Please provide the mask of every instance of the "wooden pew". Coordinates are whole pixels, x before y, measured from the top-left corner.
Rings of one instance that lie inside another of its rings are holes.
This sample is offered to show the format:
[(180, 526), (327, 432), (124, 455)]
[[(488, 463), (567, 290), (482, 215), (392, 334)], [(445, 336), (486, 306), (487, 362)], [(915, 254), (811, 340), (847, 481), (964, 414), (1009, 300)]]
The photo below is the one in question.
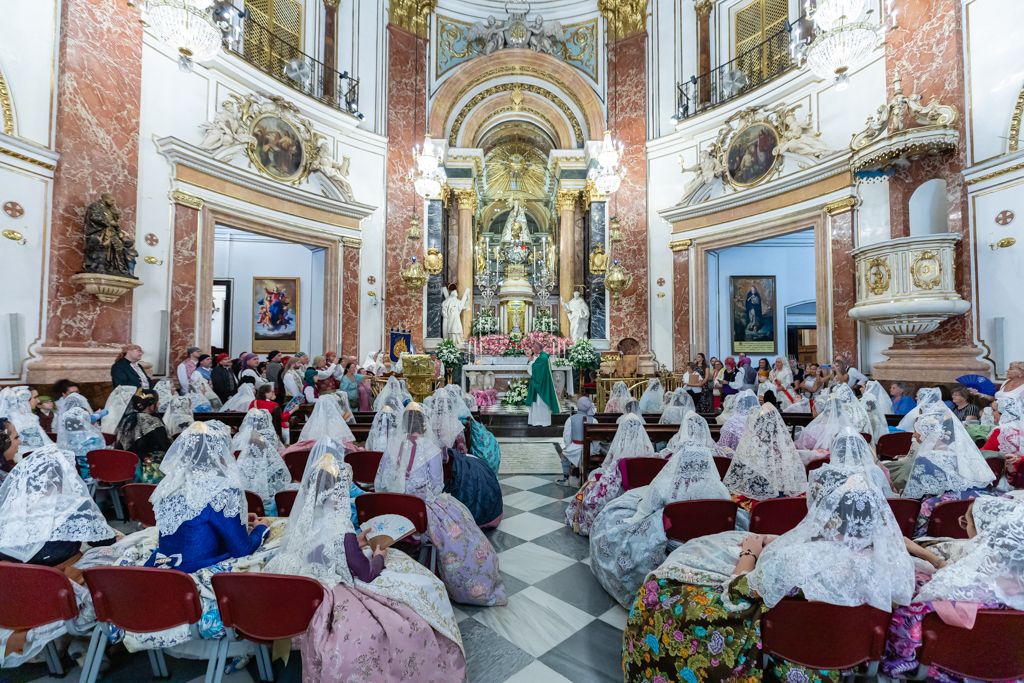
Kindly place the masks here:
[[(354, 412), (353, 414), (356, 418), (356, 424), (348, 424), (357, 442), (364, 442), (369, 434), (374, 413)], [(296, 442), (303, 427), (308, 418), (311, 411), (295, 411), (289, 417), (289, 430), (292, 443)], [(464, 433), (467, 449), (471, 448), (471, 431), (469, 423), (464, 426)], [(473, 413), (474, 420), (479, 417), (479, 412)]]
[[(193, 421), (202, 422), (216, 420), (222, 422), (232, 429), (232, 436), (238, 431), (245, 417), (246, 412), (206, 412), (202, 413), (193, 413)], [(273, 422), (277, 431), (279, 438), (283, 438), (283, 432), (281, 427), (280, 410), (274, 412), (274, 418)], [(163, 419), (163, 413), (157, 413), (156, 415), (159, 419)]]
[[(583, 427), (583, 441), (580, 462), (581, 480), (585, 481), (591, 468), (591, 446), (593, 442), (599, 441), (611, 442), (618, 428), (617, 424), (597, 423), (586, 423)], [(679, 425), (672, 425), (645, 424), (645, 430), (653, 443), (666, 442), (679, 431)]]

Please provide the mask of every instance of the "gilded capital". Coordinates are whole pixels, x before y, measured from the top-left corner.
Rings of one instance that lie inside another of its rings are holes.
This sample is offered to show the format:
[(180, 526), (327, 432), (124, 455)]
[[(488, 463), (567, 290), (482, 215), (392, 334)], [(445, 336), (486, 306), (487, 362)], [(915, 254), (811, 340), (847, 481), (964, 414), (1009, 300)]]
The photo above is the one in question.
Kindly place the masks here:
[(647, 15), (647, 0), (599, 0), (598, 5), (599, 10), (608, 22), (608, 36), (610, 42), (627, 38), (645, 31)]
[(456, 201), (459, 209), (467, 209), (471, 212), (475, 212), (477, 208), (477, 198), (476, 191), (472, 188), (455, 188), (451, 191)]
[(694, 7), (698, 17), (705, 17), (709, 16), (714, 6), (714, 0), (694, 0)]
[(389, 22), (422, 38), (426, 38), (429, 26), (429, 17), (436, 7), (438, 0), (390, 0)]
[(834, 216), (843, 213), (851, 211), (858, 205), (859, 201), (855, 196), (846, 197), (826, 203), (823, 210), (830, 216)]
[(567, 211), (575, 209), (581, 193), (577, 190), (558, 190), (556, 197), (556, 206), (558, 211)]
[(583, 198), (584, 206), (587, 207), (594, 202), (607, 202), (610, 197), (599, 192), (593, 180), (588, 178), (585, 183), (585, 187), (583, 191)]
[(203, 199), (194, 195), (185, 192), (180, 190), (174, 190), (169, 194), (170, 198), (174, 204), (179, 204), (199, 210), (203, 208), (205, 203)]
[(357, 249), (361, 249), (363, 245), (363, 242), (361, 238), (349, 236), (342, 236), (341, 241), (343, 246)]
[(678, 252), (688, 250), (692, 243), (692, 239), (677, 239), (669, 242), (669, 248), (674, 252)]
[(324, 6), (329, 9), (337, 9), (337, 8), (341, 0), (323, 0)]

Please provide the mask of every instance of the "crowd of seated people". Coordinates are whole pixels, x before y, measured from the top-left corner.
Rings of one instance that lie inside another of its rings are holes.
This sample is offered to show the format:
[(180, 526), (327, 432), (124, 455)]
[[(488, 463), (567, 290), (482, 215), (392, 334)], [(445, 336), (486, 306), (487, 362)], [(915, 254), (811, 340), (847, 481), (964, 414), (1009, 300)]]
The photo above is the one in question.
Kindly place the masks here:
[[(440, 387), (420, 405), (395, 375), (374, 396), (360, 390), (372, 369), (331, 358), (237, 358), (237, 372), (227, 361), (190, 350), (175, 377), (188, 376), (188, 390), (177, 379), (152, 381), (129, 346), (114, 366), (140, 383), (117, 385), (99, 412), (67, 380), (51, 389), (52, 409), (28, 387), (8, 387), (0, 398), (0, 562), (55, 567), (69, 578), (78, 608), (77, 618), (21, 631), (0, 628), (0, 667), (15, 667), (38, 658), (50, 642), (83, 656), (97, 620), (81, 572), (101, 566), (139, 566), (186, 573), (199, 586), (203, 617), (198, 626), (144, 634), (110, 628), (110, 646), (192, 653), (196, 642), (226, 638), (211, 577), (231, 571), (304, 576), (322, 583), (326, 595), (300, 642), (304, 676), (320, 681), (358, 680), (370, 660), (378, 680), (455, 681), (466, 677), (466, 658), (452, 604), (499, 608), (509, 601), (496, 552), (484, 531), (501, 524), (500, 449), (495, 438), (474, 416), (471, 399), (455, 386)], [(923, 619), (933, 612), (949, 624), (969, 625), (978, 609), (1023, 610), (1024, 499), (1014, 493), (1024, 480), (1024, 375), (1019, 364), (992, 397), (958, 387), (946, 398), (942, 387), (885, 389), (840, 363), (819, 386), (822, 371), (743, 359), (712, 360), (698, 376), (734, 373), (721, 387), (752, 377), (751, 385), (698, 397), (687, 382), (671, 392), (653, 377), (636, 398), (624, 384), (613, 387), (606, 411), (619, 413), (611, 441), (590, 451), (604, 457), (566, 506), (565, 525), (590, 539), (590, 567), (601, 586), (630, 613), (623, 636), (622, 665), (625, 680), (833, 680), (856, 671), (811, 669), (777, 657), (763, 658), (762, 621), (783, 600), (798, 598), (846, 607), (867, 605), (890, 615), (881, 664), (884, 674), (902, 677), (917, 670)], [(109, 447), (137, 456), (136, 482), (156, 485), (149, 498), (156, 526), (122, 535), (94, 499), (89, 453)], [(422, 501), (426, 528), (405, 543), (374, 547), (360, 523), (357, 498), (376, 493), (406, 494)], [(734, 510), (723, 530), (681, 540), (662, 516), (668, 506), (690, 502), (718, 502)], [(218, 367), (234, 373), (234, 390), (220, 406), (240, 406), (235, 429), (195, 408)], [(781, 534), (755, 530), (760, 505), (782, 498), (803, 498), (804, 517)], [(580, 459), (584, 428), (596, 419), (593, 399), (581, 396), (565, 427), (565, 478)], [(937, 508), (952, 502), (971, 504), (961, 521), (964, 539), (929, 535)], [(625, 479), (625, 459), (652, 458), (664, 465), (644, 486)], [(349, 460), (369, 452), (380, 453), (374, 481), (356, 483)], [(907, 453), (883, 460), (875, 447), (897, 430), (911, 435)], [(908, 526), (893, 513), (891, 500), (914, 500), (918, 513)], [(282, 430), (281, 412), (308, 411), (301, 431)], [(814, 417), (795, 430), (785, 417), (803, 402)], [(650, 414), (679, 430), (652, 441)], [(304, 388), (278, 396), (274, 386), (302, 373)], [(252, 647), (232, 647), (232, 671), (254, 656)], [(406, 552), (432, 547), (436, 562), (418, 560)], [(277, 516), (281, 493), (295, 495), (286, 516)], [(301, 477), (288, 468), (295, 455), (305, 455)], [(948, 671), (929, 671), (933, 680), (958, 680)], [(913, 402), (895, 425), (902, 398)]]

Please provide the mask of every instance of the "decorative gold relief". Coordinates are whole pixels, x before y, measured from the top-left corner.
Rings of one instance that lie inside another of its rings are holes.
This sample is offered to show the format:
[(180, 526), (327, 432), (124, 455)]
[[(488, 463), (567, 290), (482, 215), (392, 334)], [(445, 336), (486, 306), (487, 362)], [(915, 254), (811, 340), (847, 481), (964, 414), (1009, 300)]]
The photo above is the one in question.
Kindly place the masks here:
[(668, 243), (668, 248), (674, 251), (685, 251), (690, 248), (690, 245), (693, 244), (693, 240), (673, 240)]
[(579, 190), (558, 190), (556, 197), (556, 207), (559, 212), (563, 211), (574, 210), (578, 202), (580, 194)]
[(916, 288), (925, 290), (929, 290), (933, 289), (939, 285), (941, 281), (941, 263), (936, 253), (930, 250), (925, 250), (915, 257), (911, 266), (911, 273), (913, 282)]
[(615, 41), (630, 37), (645, 31), (647, 15), (647, 0), (599, 0), (598, 9), (608, 22), (608, 36), (610, 41)]
[(599, 192), (593, 179), (587, 177), (585, 184), (583, 195), (584, 206), (587, 207), (593, 202), (607, 202), (610, 197)]
[(891, 280), (891, 270), (885, 257), (874, 257), (868, 263), (866, 270), (866, 282), (868, 290), (875, 296), (885, 293), (889, 288)]
[(14, 241), (20, 244), (26, 244), (27, 242), (22, 233), (16, 230), (10, 229), (6, 229), (1, 233), (4, 238), (9, 240)]
[(180, 190), (172, 190), (169, 196), (173, 203), (193, 208), (197, 210), (202, 210), (205, 204), (204, 199)]
[(1008, 150), (1010, 152), (1018, 151), (1019, 147), (1021, 131), (1022, 118), (1024, 118), (1024, 87), (1018, 95), (1017, 101), (1011, 119), (1011, 123), (1009, 131)]
[(434, 247), (429, 247), (427, 251), (424, 261), (425, 268), (428, 274), (434, 276), (441, 274), (442, 270), (443, 270), (444, 260), (440, 250)]
[(459, 209), (467, 209), (475, 214), (478, 203), (476, 192), (473, 188), (454, 188), (450, 191), (457, 203)]
[(858, 205), (858, 198), (851, 196), (825, 203), (824, 210), (829, 216), (833, 216), (850, 211)]
[(453, 120), (449, 137), (449, 146), (456, 146), (459, 133), (463, 124), (470, 113), (474, 109), (483, 101), (496, 94), (510, 92), (514, 89), (535, 94), (548, 100), (560, 110), (570, 125), (578, 142), (582, 142), (584, 138), (581, 125), (575, 114), (563, 100), (549, 90), (532, 83), (503, 83), (488, 88), (478, 93), (466, 103)]
[(0, 73), (0, 124), (2, 124), (2, 133), (13, 136), (15, 132), (14, 111), (10, 90), (4, 78), (2, 73)]
[(436, 8), (437, 0), (390, 0), (389, 22), (414, 34), (419, 37), (426, 38), (429, 24), (429, 16)]
[(591, 251), (589, 259), (589, 273), (597, 275), (606, 273), (608, 257), (605, 251), (603, 245), (598, 244)]
[(153, 265), (162, 265), (164, 261), (154, 256), (149, 255), (144, 257), (143, 259), (146, 264)]
[(349, 247), (359, 249), (363, 246), (363, 242), (361, 238), (349, 236), (344, 236), (340, 239), (343, 245)]
[(714, 0), (694, 0), (694, 8), (698, 17), (709, 16), (714, 6)]

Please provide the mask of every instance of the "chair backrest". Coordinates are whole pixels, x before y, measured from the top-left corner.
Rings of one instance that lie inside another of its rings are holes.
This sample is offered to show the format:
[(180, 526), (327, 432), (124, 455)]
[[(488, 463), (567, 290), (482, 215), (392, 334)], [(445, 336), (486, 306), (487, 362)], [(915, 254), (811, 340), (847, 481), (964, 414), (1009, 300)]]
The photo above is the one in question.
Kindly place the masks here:
[(880, 460), (892, 460), (903, 456), (909, 453), (911, 448), (913, 436), (912, 432), (892, 432), (881, 436), (876, 445), (876, 452)]
[(821, 467), (829, 462), (831, 458), (827, 457), (817, 458), (812, 460), (805, 465), (805, 472), (809, 475), (813, 471)]
[(260, 517), (266, 516), (265, 508), (263, 501), (257, 493), (249, 490), (244, 491), (248, 509), (248, 512), (253, 513)]
[(310, 621), (325, 599), (325, 588), (317, 581), (306, 577), (260, 573), (221, 573), (213, 576), (212, 581), (221, 619), (225, 627), (233, 628), (246, 638), (258, 641), (269, 641), (295, 637), (306, 632)]
[(622, 479), (622, 486), (624, 490), (628, 490), (645, 486), (651, 483), (655, 477), (667, 463), (665, 459), (654, 457), (629, 457), (618, 460), (618, 466)]
[(921, 503), (917, 500), (900, 498), (889, 498), (887, 500), (903, 535), (909, 538), (913, 538)]
[(973, 500), (967, 500), (949, 501), (936, 505), (929, 518), (926, 534), (930, 536), (964, 539), (968, 537), (965, 529), (960, 526), (959, 518), (966, 513)]
[(807, 499), (802, 497), (787, 497), (760, 501), (754, 504), (751, 511), (750, 533), (780, 535), (794, 528), (807, 515)]
[(129, 520), (134, 520), (147, 527), (156, 526), (155, 513), (150, 498), (156, 487), (154, 484), (132, 483), (121, 487), (121, 493), (125, 500)]
[(694, 538), (734, 529), (739, 505), (731, 500), (707, 499), (673, 502), (663, 508), (663, 523), (667, 537), (684, 543)]
[(865, 440), (868, 444), (871, 444), (873, 439), (872, 438), (872, 434), (865, 432), (861, 432), (860, 434)]
[[(785, 598), (762, 616), (761, 631), (764, 652), (797, 664), (816, 669), (848, 669), (865, 662), (879, 660), (883, 653), (886, 634), (892, 615), (867, 605), (848, 607), (808, 601), (801, 598)], [(809, 638), (809, 632), (817, 636)]]
[(111, 446), (115, 444), (116, 438), (114, 434), (103, 433), (103, 437), (106, 445)]
[(108, 483), (121, 483), (134, 481), (139, 460), (137, 455), (129, 451), (114, 449), (97, 449), (86, 454), (90, 476), (97, 481)]
[(16, 631), (26, 630), (54, 622), (72, 619), (79, 614), (74, 591), (69, 579), (59, 570), (44, 566), (0, 561), (0, 581), (3, 597), (0, 601), (0, 627)]
[(284, 453), (283, 458), (292, 478), (293, 482), (301, 482), (304, 471), (311, 452), (311, 448), (304, 448)]
[(111, 623), (130, 631), (145, 633), (168, 629), (183, 624), (197, 623), (202, 616), (199, 590), (194, 580), (187, 574), (175, 570), (140, 567), (97, 567), (84, 570), (83, 574), (91, 595), (98, 620)]
[(714, 461), (719, 474), (720, 478), (724, 478), (732, 462), (731, 458), (720, 456), (714, 456)]
[(408, 494), (379, 492), (362, 494), (355, 498), (357, 516), (360, 523), (382, 514), (397, 514), (403, 516), (412, 521), (418, 533), (426, 533), (428, 524), (427, 513), (424, 501), (416, 496)]
[(992, 471), (996, 478), (996, 483), (1003, 475), (1005, 467), (1005, 461), (1000, 457), (986, 457), (985, 460)]
[(965, 629), (945, 624), (936, 613), (927, 614), (922, 623), (922, 645), (917, 656), (921, 664), (937, 666), (944, 670), (965, 678), (987, 680), (1015, 680), (1024, 678), (1024, 648), (1006, 644), (1020, 643), (1024, 637), (1024, 612), (1009, 610), (978, 610), (973, 629)]
[(297, 494), (297, 490), (292, 489), (290, 490), (284, 490), (279, 492), (274, 496), (278, 517), (288, 517), (294, 505)]
[(352, 469), (354, 482), (372, 485), (374, 481), (384, 454), (380, 451), (359, 451), (346, 454), (345, 459)]

